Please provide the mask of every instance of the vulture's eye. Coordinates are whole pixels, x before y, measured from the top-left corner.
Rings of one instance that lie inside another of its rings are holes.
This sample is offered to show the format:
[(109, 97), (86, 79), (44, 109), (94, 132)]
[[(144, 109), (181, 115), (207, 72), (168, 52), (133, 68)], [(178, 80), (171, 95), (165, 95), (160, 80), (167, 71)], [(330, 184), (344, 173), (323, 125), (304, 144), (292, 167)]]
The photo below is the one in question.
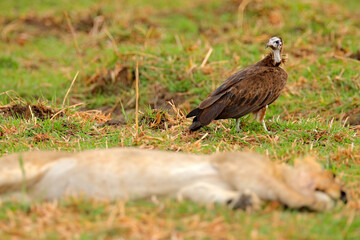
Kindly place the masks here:
[(279, 44), (279, 41), (274, 42), (277, 44)]

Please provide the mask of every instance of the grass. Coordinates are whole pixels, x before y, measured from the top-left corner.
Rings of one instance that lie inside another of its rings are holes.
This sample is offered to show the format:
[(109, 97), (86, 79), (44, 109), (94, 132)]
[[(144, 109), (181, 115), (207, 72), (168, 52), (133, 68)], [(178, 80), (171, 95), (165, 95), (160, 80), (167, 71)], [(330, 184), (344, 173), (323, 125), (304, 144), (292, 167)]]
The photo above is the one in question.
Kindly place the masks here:
[[(79, 1), (6, 1), (0, 1), (0, 48), (2, 52), (0, 59), (1, 112), (7, 104), (44, 104), (64, 111), (55, 118), (42, 118), (29, 115), (25, 118), (0, 115), (0, 155), (35, 149), (50, 149), (76, 151), (88, 149), (127, 146), (202, 153), (249, 150), (265, 154), (274, 161), (291, 163), (295, 158), (314, 153), (325, 168), (333, 170), (346, 184), (350, 197), (349, 205), (338, 207), (327, 213), (316, 214), (285, 210), (270, 204), (258, 213), (233, 212), (218, 206), (207, 207), (187, 202), (180, 203), (165, 199), (155, 203), (147, 201), (101, 203), (83, 199), (71, 199), (58, 203), (2, 203), (0, 209), (0, 238), (57, 239), (69, 238), (80, 239), (111, 239), (120, 235), (127, 239), (168, 239), (172, 237), (182, 239), (356, 239), (360, 236), (360, 190), (358, 184), (360, 173), (360, 142), (359, 138), (360, 108), (360, 61), (352, 57), (359, 49), (358, 45), (360, 20), (357, 16), (358, 1), (351, 0), (340, 3), (332, 0), (294, 1), (277, 0), (252, 2), (245, 8), (242, 27), (238, 27), (238, 1), (201, 0), (197, 1), (164, 0), (148, 1), (83, 0)], [(233, 120), (216, 121), (193, 135), (186, 131), (191, 121), (183, 117), (232, 73), (261, 59), (266, 53), (264, 46), (269, 36), (280, 35), (284, 40), (288, 60), (284, 67), (289, 75), (287, 87), (278, 100), (270, 106), (266, 116), (268, 129), (274, 134), (266, 134), (260, 125), (250, 117), (243, 118), (241, 124), (242, 132), (236, 134)], [(138, 133), (135, 124), (135, 62), (139, 62), (140, 117)], [(122, 125), (101, 127), (110, 117), (122, 120)], [(79, 74), (62, 109), (62, 102), (78, 70)], [(71, 34), (64, 12), (68, 14), (75, 35)], [(214, 49), (205, 65), (201, 65), (210, 48)], [(173, 98), (176, 108), (165, 104)], [(74, 38), (80, 48), (77, 52)]]

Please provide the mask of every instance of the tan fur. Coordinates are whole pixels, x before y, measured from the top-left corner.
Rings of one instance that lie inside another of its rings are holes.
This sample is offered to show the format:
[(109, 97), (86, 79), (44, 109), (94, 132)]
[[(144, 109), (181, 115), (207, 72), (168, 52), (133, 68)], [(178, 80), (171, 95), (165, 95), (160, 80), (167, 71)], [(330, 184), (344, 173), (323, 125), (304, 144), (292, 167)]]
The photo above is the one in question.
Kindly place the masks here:
[[(168, 152), (130, 148), (116, 148), (104, 150), (94, 150), (75, 153), (39, 151), (14, 154), (0, 158), (0, 196), (5, 197), (18, 196), (21, 191), (22, 187), (26, 186), (26, 197), (32, 200), (44, 200), (59, 199), (71, 195), (79, 195), (99, 199), (132, 199), (156, 196), (163, 196), (184, 198), (201, 203), (213, 203), (226, 204), (233, 208), (259, 208), (261, 200), (268, 201), (278, 201), (287, 206), (293, 208), (306, 207), (313, 210), (322, 211), (332, 208), (335, 201), (343, 197), (340, 183), (329, 172), (322, 170), (320, 165), (312, 159), (306, 159), (302, 161), (296, 161), (295, 166), (276, 164), (257, 154), (249, 153), (221, 153), (210, 155), (202, 155)], [(23, 162), (25, 177), (22, 171), (19, 162)]]

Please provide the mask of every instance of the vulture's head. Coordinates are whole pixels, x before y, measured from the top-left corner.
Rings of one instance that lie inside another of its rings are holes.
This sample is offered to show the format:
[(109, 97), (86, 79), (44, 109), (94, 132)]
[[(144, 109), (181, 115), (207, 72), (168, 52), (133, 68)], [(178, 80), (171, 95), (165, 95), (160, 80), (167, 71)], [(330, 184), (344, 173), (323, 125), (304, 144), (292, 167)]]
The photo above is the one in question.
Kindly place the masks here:
[(278, 37), (274, 37), (270, 38), (268, 43), (266, 44), (266, 48), (269, 47), (273, 50), (281, 50), (283, 45), (283, 43), (282, 38)]
[(283, 41), (281, 37), (274, 37), (270, 38), (268, 43), (267, 43), (265, 48), (269, 47), (272, 49), (273, 55), (273, 59), (276, 66), (278, 66), (281, 62), (281, 52), (283, 45)]

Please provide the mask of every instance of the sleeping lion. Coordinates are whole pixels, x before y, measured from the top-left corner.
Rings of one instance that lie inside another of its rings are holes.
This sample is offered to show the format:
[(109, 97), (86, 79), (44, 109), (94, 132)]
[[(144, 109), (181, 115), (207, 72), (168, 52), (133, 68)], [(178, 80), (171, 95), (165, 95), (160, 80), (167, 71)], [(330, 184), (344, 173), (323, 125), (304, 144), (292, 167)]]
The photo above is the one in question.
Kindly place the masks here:
[(296, 161), (294, 166), (273, 163), (261, 155), (246, 152), (218, 153), (210, 155), (204, 155), (169, 152), (131, 148), (112, 148), (114, 149), (94, 150), (75, 153), (47, 151), (36, 151), (13, 154), (0, 158), (0, 196), (4, 199), (18, 197), (25, 197), (30, 200), (47, 200), (60, 199), (67, 196), (81, 195), (90, 198), (111, 200), (120, 199), (124, 200), (159, 196), (182, 198), (205, 204), (215, 203), (228, 206), (233, 209), (258, 209), (263, 201), (277, 201), (290, 208), (305, 208), (316, 211), (324, 211), (332, 208), (337, 200), (341, 200), (346, 203), (347, 199), (340, 183), (333, 173), (323, 170), (319, 164), (310, 158)]

